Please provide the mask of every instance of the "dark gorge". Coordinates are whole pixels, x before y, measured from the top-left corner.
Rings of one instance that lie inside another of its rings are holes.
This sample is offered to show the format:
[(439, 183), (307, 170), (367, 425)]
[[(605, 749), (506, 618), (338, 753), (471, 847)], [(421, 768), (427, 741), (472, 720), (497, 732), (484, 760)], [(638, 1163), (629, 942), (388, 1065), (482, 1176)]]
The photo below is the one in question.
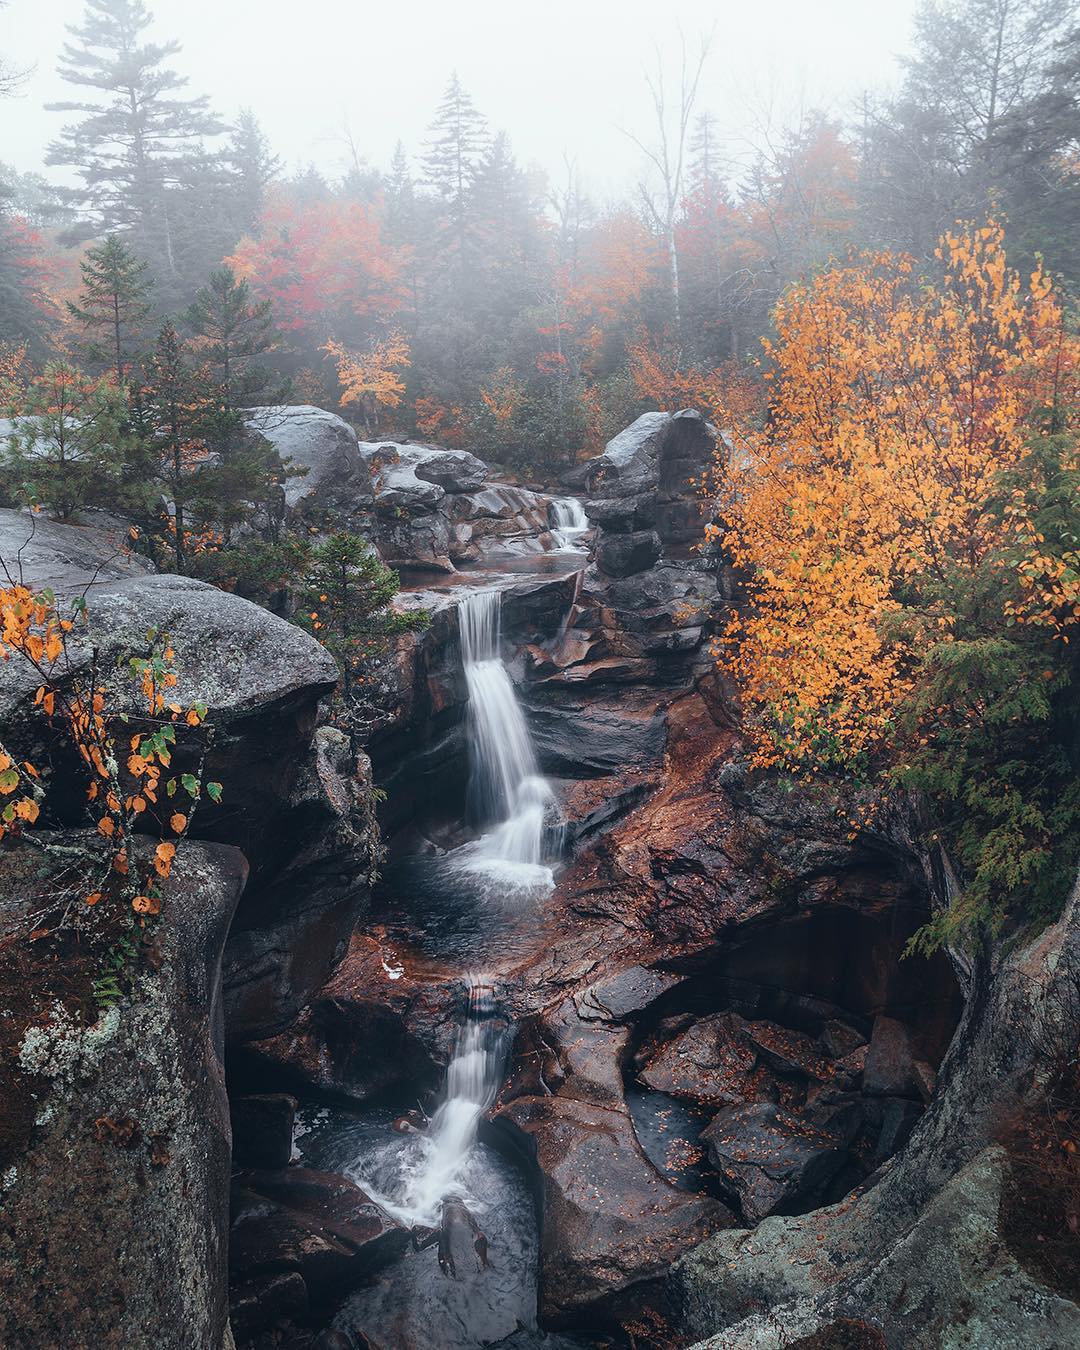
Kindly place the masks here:
[[(716, 613), (739, 593), (722, 557), (700, 547), (704, 519), (688, 482), (705, 468), (716, 433), (696, 414), (646, 413), (553, 495), (506, 484), (474, 456), (414, 446), (360, 446), (334, 415), (295, 408), (282, 421), (312, 470), (291, 509), (298, 521), (347, 510), (402, 572), (401, 607), (428, 610), (427, 627), (395, 637), (379, 664), (358, 776), (347, 739), (324, 715), (335, 667), (313, 640), (264, 610), (195, 581), (156, 575), (117, 551), (109, 528), (41, 524), (23, 561), (37, 583), (86, 592), (95, 651), (119, 648), (149, 622), (168, 625), (186, 693), (209, 704), (223, 805), (182, 844), (153, 991), (138, 1017), (65, 1012), (65, 990), (86, 990), (77, 947), (56, 952), (56, 988), (14, 1014), (1, 1257), (35, 1253), (4, 1316), (6, 1345), (62, 1345), (75, 1300), (85, 1343), (198, 1346), (362, 1348), (796, 1345), (846, 1326), (852, 1344), (931, 1347), (964, 1322), (976, 1292), (1004, 1328), (1039, 1307), (1047, 1346), (1072, 1342), (1077, 1310), (1011, 1253), (996, 1217), (1009, 1163), (972, 1065), (981, 1064), (1019, 1104), (1031, 1080), (1030, 1043), (1066, 1032), (1069, 968), (1078, 939), (1073, 912), (995, 965), (904, 952), (939, 903), (947, 870), (913, 843), (912, 822), (896, 809), (855, 830), (835, 796), (747, 767), (732, 697), (708, 648)], [(4, 851), (4, 924), (13, 933), (56, 881), (48, 856)], [(46, 823), (54, 842), (77, 841), (80, 824), (61, 799)], [(14, 718), (24, 693), (4, 666), (4, 718)], [(17, 552), (26, 519), (8, 510), (2, 529)], [(957, 1194), (983, 1227), (955, 1231)], [(786, 1308), (782, 1340), (768, 1309)]]

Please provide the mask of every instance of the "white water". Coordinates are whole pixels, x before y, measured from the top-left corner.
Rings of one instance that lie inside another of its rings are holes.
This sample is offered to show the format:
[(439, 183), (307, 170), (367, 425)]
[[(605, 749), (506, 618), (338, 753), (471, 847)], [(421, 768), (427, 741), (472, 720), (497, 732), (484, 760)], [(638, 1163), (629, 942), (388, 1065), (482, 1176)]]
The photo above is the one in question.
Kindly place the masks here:
[(554, 798), (549, 785), (540, 774), (529, 733), (508, 672), (500, 657), (501, 593), (495, 589), (470, 592), (458, 604), (463, 665), (469, 694), (468, 719), (471, 764), (470, 803), (482, 822), (494, 825), (478, 841), (455, 851), (454, 861), (474, 872), (484, 872), (503, 883), (522, 887), (549, 886), (552, 882), (551, 869), (543, 865), (545, 842), (554, 812)]
[(588, 521), (580, 501), (574, 498), (565, 498), (551, 500), (551, 509), (554, 519), (552, 533), (559, 543), (561, 552), (579, 552), (581, 548), (580, 538), (589, 528)]
[(500, 1079), (504, 1047), (504, 1023), (496, 1022), (490, 982), (481, 977), (469, 977), (469, 1007), (448, 1066), (442, 1098), (425, 1131), (411, 1137), (408, 1148), (397, 1154), (400, 1172), (396, 1178), (383, 1178), (376, 1163), (369, 1176), (358, 1166), (355, 1177), (385, 1211), (404, 1224), (432, 1227), (439, 1223), (442, 1199), (452, 1194), (476, 1205), (468, 1184), (469, 1161), (481, 1119), (494, 1102)]

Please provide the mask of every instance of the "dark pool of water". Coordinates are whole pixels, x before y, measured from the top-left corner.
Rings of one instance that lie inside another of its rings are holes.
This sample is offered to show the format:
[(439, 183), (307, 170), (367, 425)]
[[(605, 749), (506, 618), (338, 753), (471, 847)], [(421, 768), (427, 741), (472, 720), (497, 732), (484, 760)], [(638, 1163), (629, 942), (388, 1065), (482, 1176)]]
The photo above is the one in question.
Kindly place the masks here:
[(670, 1183), (685, 1191), (719, 1195), (717, 1177), (708, 1164), (706, 1147), (699, 1140), (700, 1132), (709, 1124), (715, 1112), (629, 1082), (626, 1087), (626, 1100), (637, 1137), (646, 1156)]
[[(496, 1344), (519, 1350), (578, 1350), (590, 1342), (546, 1335), (536, 1325), (539, 1244), (534, 1204), (519, 1170), (489, 1145), (475, 1143), (463, 1179), (471, 1209), (488, 1239), (488, 1267), (459, 1270), (458, 1280), (441, 1273), (435, 1248), (417, 1252), (410, 1248), (399, 1260), (380, 1271), (372, 1284), (354, 1291), (340, 1309), (332, 1324), (343, 1331), (363, 1334), (375, 1350), (473, 1350)], [(391, 1112), (372, 1111), (359, 1115), (336, 1109), (314, 1108), (303, 1114), (297, 1145), (307, 1166), (342, 1172), (391, 1200), (411, 1141), (393, 1131)]]
[(502, 956), (524, 953), (536, 942), (536, 925), (550, 887), (534, 868), (534, 876), (462, 868), (453, 857), (425, 857), (409, 856), (387, 864), (373, 899), (371, 922), (386, 926), (428, 957), (461, 963), (463, 970), (493, 953)]

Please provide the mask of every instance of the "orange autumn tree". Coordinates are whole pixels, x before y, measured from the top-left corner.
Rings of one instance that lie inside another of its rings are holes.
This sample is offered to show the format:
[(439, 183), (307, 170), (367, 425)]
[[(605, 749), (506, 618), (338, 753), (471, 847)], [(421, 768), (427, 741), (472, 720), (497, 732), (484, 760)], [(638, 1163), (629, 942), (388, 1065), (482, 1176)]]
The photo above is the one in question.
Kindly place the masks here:
[(378, 434), (380, 410), (397, 408), (401, 405), (405, 392), (405, 384), (400, 373), (412, 363), (409, 343), (401, 332), (394, 331), (384, 339), (372, 342), (368, 352), (358, 355), (351, 353), (341, 344), (331, 339), (321, 348), (336, 362), (338, 378), (342, 386), (341, 406), (356, 405), (360, 410), (368, 435)]
[(1075, 862), (1080, 824), (1075, 752), (1053, 729), (1075, 697), (1069, 630), (1080, 614), (1076, 549), (1076, 440), (1069, 384), (1075, 348), (1047, 278), (1037, 270), (1027, 285), (1007, 266), (1002, 227), (994, 223), (946, 235), (937, 251), (943, 272), (934, 283), (918, 276), (912, 258), (863, 253), (788, 292), (776, 308), (776, 339), (765, 343), (772, 393), (764, 431), (732, 417), (735, 449), (722, 468), (721, 522), (709, 531), (747, 578), (748, 606), (730, 618), (720, 642), (721, 657), (744, 689), (754, 764), (787, 768), (806, 778), (837, 772), (920, 790), (934, 799), (968, 883), (963, 910), (938, 926), (928, 942), (985, 919), (999, 927), (1009, 911), (1047, 909)]

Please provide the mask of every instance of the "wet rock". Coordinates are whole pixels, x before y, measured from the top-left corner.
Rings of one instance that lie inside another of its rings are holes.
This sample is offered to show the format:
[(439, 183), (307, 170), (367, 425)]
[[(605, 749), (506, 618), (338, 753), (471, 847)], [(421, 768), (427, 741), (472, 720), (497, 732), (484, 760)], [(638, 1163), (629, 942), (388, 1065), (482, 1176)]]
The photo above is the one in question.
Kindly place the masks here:
[(266, 439), (294, 467), (305, 471), (302, 475), (285, 480), (285, 497), (288, 508), (317, 506), (324, 509), (346, 504), (357, 492), (361, 464), (356, 433), (340, 416), (313, 405), (253, 407), (244, 412), (245, 423), (249, 430)]
[(880, 1015), (875, 1021), (867, 1054), (863, 1078), (863, 1091), (869, 1095), (918, 1097), (920, 1093), (915, 1071), (911, 1040), (907, 1027), (896, 1019)]
[(640, 1080), (654, 1090), (676, 1097), (715, 1106), (732, 1105), (755, 1099), (760, 1093), (760, 1084), (752, 1077), (757, 1057), (742, 1032), (746, 1024), (737, 1014), (726, 1013), (700, 1019), (670, 1039), (665, 1039), (649, 1057), (639, 1073)]
[(622, 578), (648, 570), (660, 558), (662, 547), (659, 535), (653, 529), (626, 534), (603, 534), (596, 546), (596, 561), (600, 569), (608, 576)]
[(617, 532), (626, 533), (652, 528), (655, 523), (658, 509), (655, 494), (651, 492), (642, 492), (624, 497), (603, 498), (590, 500), (586, 507), (588, 518), (592, 523)]
[[(1080, 1341), (1080, 1307), (1023, 1269), (1009, 1251), (1008, 1236), (1000, 1226), (1006, 1160), (1000, 1147), (987, 1145), (1003, 1118), (1045, 1108), (1038, 1066), (1075, 1053), (1080, 1013), (1075, 997), (1075, 972), (1080, 964), (1080, 885), (1076, 886), (1060, 919), (1026, 944), (995, 954), (993, 968), (977, 963), (971, 975), (979, 993), (967, 1003), (960, 1027), (944, 1062), (938, 1088), (905, 1147), (878, 1174), (877, 1184), (807, 1218), (769, 1218), (752, 1233), (720, 1234), (678, 1263), (671, 1281), (672, 1300), (681, 1308), (680, 1329), (690, 1337), (714, 1337), (716, 1346), (776, 1345), (774, 1326), (811, 1333), (838, 1316), (867, 1318), (882, 1328), (889, 1350), (936, 1350), (945, 1343), (987, 1350), (1012, 1345), (1051, 1350)], [(751, 1299), (767, 1305), (769, 1316), (745, 1316)]]
[(828, 1055), (837, 1060), (842, 1059), (867, 1043), (866, 1037), (859, 1031), (847, 1023), (835, 1018), (827, 1021), (822, 1029), (821, 1038), (822, 1045)]
[(291, 1158), (294, 1123), (298, 1104), (295, 1098), (284, 1093), (235, 1094), (229, 1099), (233, 1138), (233, 1157), (236, 1165), (249, 1168), (282, 1168), (287, 1166)]
[(595, 1018), (618, 1021), (642, 1012), (666, 992), (680, 982), (679, 976), (638, 966), (632, 966), (616, 972), (586, 987), (576, 999), (580, 1016), (586, 1019)]
[[(218, 975), (223, 944), (247, 871), (237, 850), (188, 840), (180, 844), (163, 897), (158, 935), (160, 964), (136, 974), (137, 995), (84, 1026), (77, 1009), (58, 1003), (41, 1013), (22, 1038), (18, 1059), (3, 1066), (5, 1113), (22, 1099), (33, 1105), (25, 1139), (5, 1161), (0, 1226), (0, 1344), (7, 1346), (135, 1346), (151, 1343), (165, 1350), (230, 1346), (225, 1268), (230, 1130), (222, 1061), (222, 1022)], [(1, 937), (23, 930), (28, 904), (41, 904), (41, 886), (72, 884), (71, 858), (90, 836), (70, 831), (38, 840), (59, 848), (59, 858), (27, 845), (0, 851)], [(4, 1005), (11, 1009), (14, 991), (4, 990)], [(72, 970), (72, 991), (79, 989), (78, 970)]]
[(507, 1106), (500, 1119), (518, 1134), (541, 1170), (543, 1195), (541, 1245), (543, 1267), (541, 1316), (552, 1326), (569, 1325), (629, 1286), (658, 1274), (679, 1253), (732, 1220), (727, 1210), (716, 1201), (676, 1190), (661, 1179), (642, 1156), (627, 1111), (560, 1097), (521, 1097)]
[(229, 1037), (233, 1041), (265, 1037), (286, 1026), (332, 974), (346, 953), (351, 934), (368, 901), (380, 849), (369, 762), (361, 753), (355, 765), (347, 738), (337, 728), (319, 727), (279, 810), (294, 846), (280, 860), (276, 874), (261, 881), (249, 905), (241, 909), (226, 949), (224, 979)]
[(435, 447), (418, 447), (422, 452), (416, 461), (414, 471), (418, 478), (437, 484), (448, 493), (464, 493), (476, 491), (482, 487), (488, 478), (489, 470), (485, 463), (467, 451), (446, 449)]
[(389, 979), (386, 955), (378, 940), (357, 932), (340, 967), (283, 1033), (234, 1048), (230, 1061), (230, 1079), (245, 1091), (270, 1082), (305, 1095), (328, 1095), (360, 1105), (393, 1093), (414, 1095), (436, 1089), (440, 1073), (431, 1053), (433, 1045), (448, 1051), (454, 1033), (455, 995), (450, 984), (427, 986), (408, 979)]
[(832, 1077), (834, 1070), (831, 1061), (822, 1054), (820, 1048), (810, 1036), (770, 1021), (755, 1021), (746, 1024), (744, 1035), (765, 1063), (778, 1072), (803, 1076), (823, 1082)]
[(308, 1310), (307, 1289), (299, 1270), (286, 1270), (253, 1277), (233, 1286), (230, 1290), (230, 1322), (234, 1337), (242, 1343), (253, 1334), (264, 1329), (304, 1317)]
[(319, 1307), (336, 1300), (357, 1282), (400, 1254), (408, 1243), (408, 1232), (387, 1217), (359, 1187), (341, 1175), (297, 1167), (276, 1171), (251, 1171), (238, 1174), (233, 1189), (229, 1260), (233, 1281), (240, 1286), (258, 1277), (293, 1270), (303, 1278), (309, 1305)]
[(416, 470), (432, 452), (422, 447), (386, 442), (361, 442), (358, 447), (361, 464), (369, 475), (371, 492), (376, 512), (385, 516), (398, 513), (423, 514), (434, 510), (446, 494), (445, 489), (434, 481), (420, 477)]
[(745, 1219), (752, 1224), (820, 1189), (841, 1169), (847, 1151), (838, 1137), (811, 1124), (808, 1120), (769, 1102), (724, 1109), (700, 1135), (708, 1147), (710, 1160), (732, 1195), (738, 1200)]

